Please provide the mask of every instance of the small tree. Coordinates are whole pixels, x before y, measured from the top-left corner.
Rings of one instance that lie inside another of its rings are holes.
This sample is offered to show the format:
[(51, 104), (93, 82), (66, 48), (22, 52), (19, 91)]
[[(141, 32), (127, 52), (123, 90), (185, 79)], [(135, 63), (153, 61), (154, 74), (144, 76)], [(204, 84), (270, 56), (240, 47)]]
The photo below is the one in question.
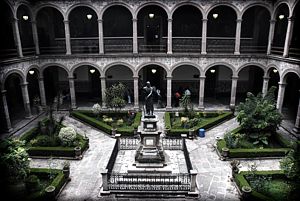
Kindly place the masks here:
[(249, 92), (247, 93), (247, 97), (245, 103), (241, 103), (238, 108), (238, 112), (237, 119), (240, 125), (246, 134), (250, 135), (271, 133), (275, 132), (281, 122), (282, 118), (280, 113), (276, 108), (276, 104), (275, 99), (274, 92), (276, 88), (272, 87), (268, 92), (266, 96), (264, 97), (260, 94), (256, 96)]
[(189, 107), (191, 103), (190, 95), (188, 95), (184, 94), (182, 98), (180, 100), (180, 105), (184, 108), (184, 112), (187, 116), (189, 112), (188, 106)]
[(126, 104), (126, 102), (124, 99), (125, 89), (125, 85), (121, 83), (117, 83), (119, 84), (115, 84), (108, 88), (107, 88), (105, 93), (106, 97), (105, 100), (106, 104), (109, 108), (113, 108), (115, 109), (119, 108), (119, 109), (123, 108)]

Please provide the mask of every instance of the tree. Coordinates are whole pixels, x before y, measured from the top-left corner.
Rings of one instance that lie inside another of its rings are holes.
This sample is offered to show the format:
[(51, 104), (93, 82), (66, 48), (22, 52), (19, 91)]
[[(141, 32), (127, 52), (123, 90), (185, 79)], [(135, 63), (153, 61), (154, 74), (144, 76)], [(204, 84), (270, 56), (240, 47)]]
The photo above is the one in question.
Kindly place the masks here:
[(126, 101), (124, 99), (125, 89), (125, 85), (121, 83), (117, 83), (119, 84), (115, 84), (110, 87), (106, 89), (105, 95), (106, 95), (105, 101), (107, 106), (110, 108), (117, 108), (121, 109), (122, 108), (126, 105)]
[(245, 132), (245, 133), (249, 135), (254, 134), (262, 134), (271, 133), (275, 132), (281, 122), (282, 118), (280, 113), (276, 108), (276, 104), (275, 97), (274, 93), (277, 87), (272, 87), (268, 92), (264, 98), (260, 93), (256, 96), (249, 92), (247, 93), (247, 97), (245, 103), (241, 103), (238, 108), (238, 112), (237, 119), (240, 125)]

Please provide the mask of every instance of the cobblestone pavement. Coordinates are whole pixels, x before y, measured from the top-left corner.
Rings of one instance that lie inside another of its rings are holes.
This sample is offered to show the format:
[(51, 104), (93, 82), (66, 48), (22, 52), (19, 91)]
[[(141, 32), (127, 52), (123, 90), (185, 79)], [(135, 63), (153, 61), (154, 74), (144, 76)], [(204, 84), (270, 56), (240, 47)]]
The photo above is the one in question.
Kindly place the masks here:
[[(147, 198), (142, 199), (134, 198), (135, 199), (121, 198), (116, 199), (110, 198), (99, 198), (98, 196), (102, 181), (100, 172), (107, 162), (116, 139), (111, 138), (103, 133), (96, 130), (70, 117), (66, 116), (64, 124), (73, 127), (80, 134), (86, 134), (90, 140), (90, 148), (85, 152), (82, 160), (71, 160), (71, 180), (63, 190), (58, 199), (59, 201), (72, 200), (146, 200), (150, 200)], [(201, 197), (197, 200), (204, 200), (208, 201), (213, 200), (217, 201), (226, 200), (240, 200), (237, 191), (230, 179), (231, 175), (231, 170), (228, 161), (220, 161), (214, 147), (216, 136), (222, 137), (226, 131), (229, 131), (238, 126), (238, 124), (235, 119), (232, 119), (206, 132), (205, 137), (192, 140), (187, 140), (187, 146), (190, 153), (190, 157), (194, 168), (198, 171), (197, 182)], [(279, 169), (279, 159), (272, 159), (270, 160), (241, 160), (240, 170), (248, 170), (248, 164), (252, 164), (255, 162), (258, 166), (258, 170)], [(51, 167), (62, 168), (62, 164), (65, 160), (55, 159), (50, 160), (42, 159), (32, 159), (31, 163), (31, 167), (48, 167), (51, 163)], [(160, 120), (158, 127), (163, 130), (163, 112), (156, 112)], [(160, 199), (152, 199), (155, 200), (162, 200)]]

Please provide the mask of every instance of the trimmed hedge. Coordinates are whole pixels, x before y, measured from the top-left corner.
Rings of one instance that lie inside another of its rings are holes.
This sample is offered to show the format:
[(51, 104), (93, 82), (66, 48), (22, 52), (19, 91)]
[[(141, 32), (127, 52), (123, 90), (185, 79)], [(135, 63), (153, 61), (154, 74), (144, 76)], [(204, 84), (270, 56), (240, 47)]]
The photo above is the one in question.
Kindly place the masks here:
[[(92, 112), (83, 110), (79, 110), (77, 111), (73, 111), (71, 112), (71, 116), (76, 118), (108, 134), (111, 134), (112, 127), (109, 125), (92, 117), (91, 117), (88, 115), (93, 113)], [(141, 116), (142, 116), (141, 112), (137, 112), (135, 117), (134, 120), (133, 124), (130, 126), (129, 127), (117, 128), (117, 133), (128, 136), (129, 135), (133, 135), (134, 128), (137, 128), (140, 124), (141, 120)]]
[[(63, 186), (66, 182), (66, 179), (64, 175), (62, 170), (55, 169), (49, 170), (51, 169), (41, 168), (31, 168), (30, 170), (30, 174), (33, 174), (39, 177), (40, 178), (47, 178), (49, 175), (51, 173), (56, 175), (52, 182), (47, 186), (51, 185), (55, 187), (55, 195), (57, 195), (60, 191)], [(47, 200), (45, 190), (44, 188), (39, 191), (31, 194), (24, 200), (36, 200), (34, 201), (43, 200)]]
[[(201, 128), (206, 129), (206, 130), (220, 123), (233, 117), (234, 116), (232, 112), (225, 112), (215, 117), (213, 117), (208, 121), (204, 123), (201, 123), (196, 126), (192, 128), (195, 132)], [(188, 134), (189, 130), (184, 128), (176, 129), (171, 127), (171, 119), (170, 114), (171, 113), (167, 112), (165, 114), (165, 127), (169, 126), (171, 128), (170, 131), (170, 136), (179, 136), (182, 134)], [(206, 113), (206, 116), (209, 117), (209, 114), (216, 114), (211, 112), (210, 113)]]
[[(234, 180), (241, 192), (242, 187), (245, 186), (251, 186), (244, 176), (246, 176), (252, 172), (249, 171), (241, 171), (240, 173), (236, 174), (235, 173)], [(265, 175), (272, 176), (272, 178), (285, 178), (285, 175), (283, 171), (281, 170), (274, 170), (272, 171), (258, 171), (257, 170), (256, 175)], [(268, 201), (272, 201), (272, 199), (270, 197), (266, 196), (261, 193), (258, 192), (253, 189), (252, 190), (250, 200)]]

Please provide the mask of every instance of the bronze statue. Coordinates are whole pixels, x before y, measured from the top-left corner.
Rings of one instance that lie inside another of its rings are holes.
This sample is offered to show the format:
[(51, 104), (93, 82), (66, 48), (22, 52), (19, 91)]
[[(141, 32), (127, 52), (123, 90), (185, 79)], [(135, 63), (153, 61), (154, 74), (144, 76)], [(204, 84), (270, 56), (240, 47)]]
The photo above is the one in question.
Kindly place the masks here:
[(145, 103), (146, 111), (146, 115), (153, 115), (153, 109), (154, 111), (153, 102), (153, 87), (151, 87), (151, 85), (149, 81), (148, 82), (147, 80), (145, 88), (144, 86), (143, 89), (145, 93)]

